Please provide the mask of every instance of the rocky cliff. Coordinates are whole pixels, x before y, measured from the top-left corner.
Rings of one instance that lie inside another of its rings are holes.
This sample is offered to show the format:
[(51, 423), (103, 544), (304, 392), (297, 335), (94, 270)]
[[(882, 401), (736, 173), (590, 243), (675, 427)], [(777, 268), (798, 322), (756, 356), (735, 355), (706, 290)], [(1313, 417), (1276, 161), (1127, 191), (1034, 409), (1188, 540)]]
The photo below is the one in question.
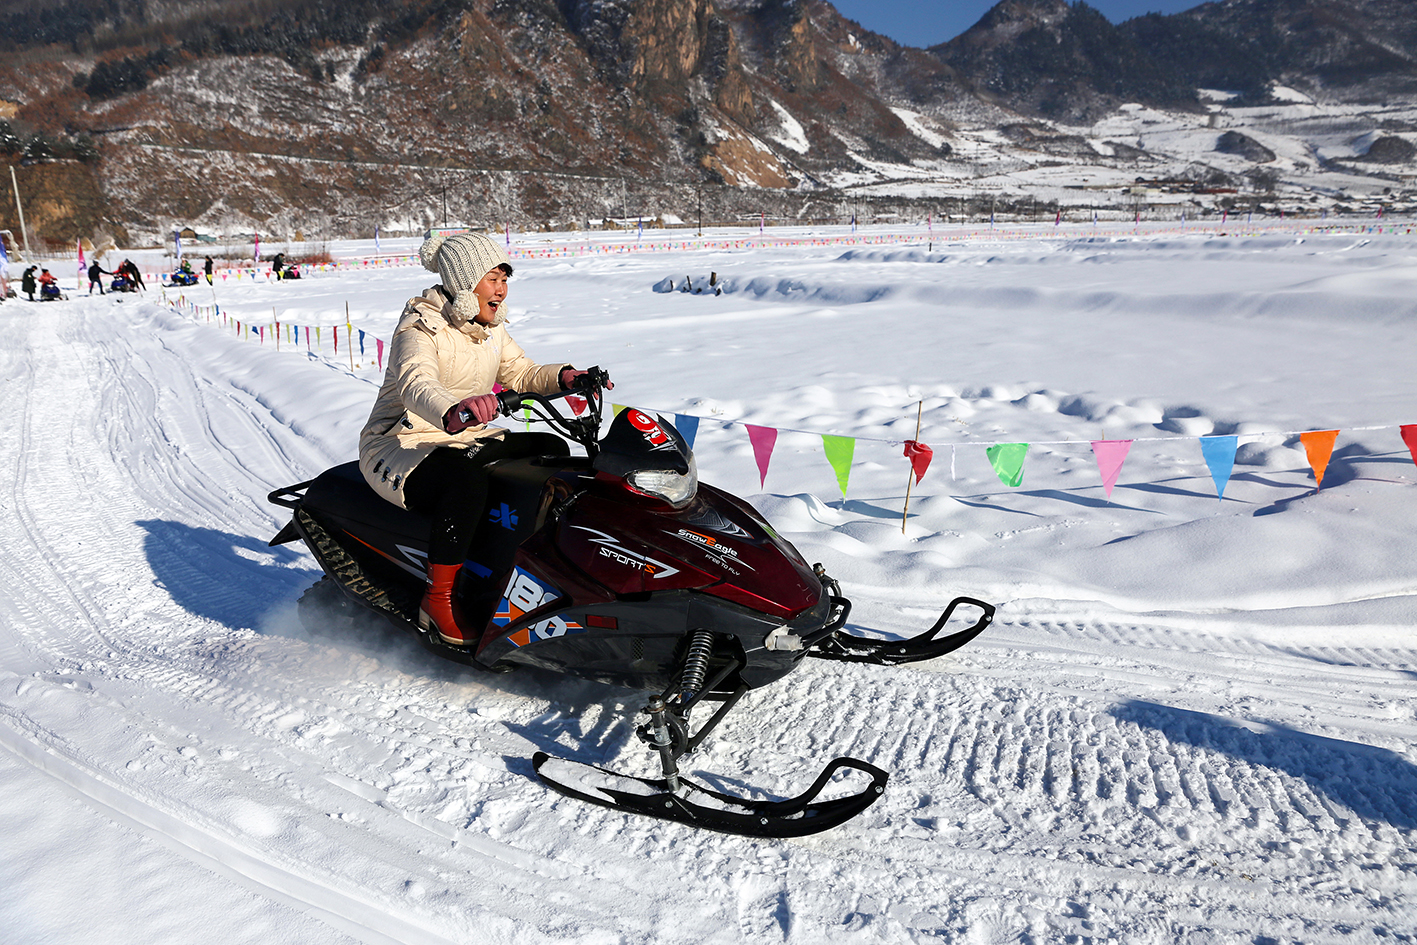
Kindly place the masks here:
[[(38, 192), (61, 171), (88, 198), (33, 211), (40, 235), (63, 241), (105, 230), (130, 240), (151, 240), (181, 224), (212, 231), (331, 237), (420, 230), (443, 221), (524, 228), (665, 215), (729, 220), (764, 211), (793, 220), (854, 213), (854, 201), (961, 192), (969, 181), (1000, 180), (975, 187), (991, 207), (1033, 185), (1015, 171), (1087, 162), (1126, 178), (1181, 172), (1195, 178), (1235, 180), (1284, 149), (1268, 138), (1240, 151), (1210, 135), (1218, 165), (1194, 168), (1114, 129), (1136, 125), (1130, 103), (1206, 118), (1200, 89), (1219, 89), (1236, 104), (1267, 102), (1278, 82), (1333, 100), (1413, 96), (1415, 27), (1408, 0), (1224, 0), (1172, 17), (1148, 16), (1114, 26), (1084, 2), (1004, 0), (962, 37), (927, 51), (900, 46), (845, 19), (825, 0), (184, 0), (0, 1), (0, 115), (14, 123), (16, 145), (0, 140), (26, 189)], [(1277, 159), (1299, 169), (1347, 157), (1351, 172), (1401, 177), (1408, 119), (1389, 114), (1383, 127), (1355, 127), (1333, 154)], [(1392, 139), (1369, 161), (1359, 160), (1380, 131)], [(18, 228), (11, 207), (0, 214), (0, 227)]]

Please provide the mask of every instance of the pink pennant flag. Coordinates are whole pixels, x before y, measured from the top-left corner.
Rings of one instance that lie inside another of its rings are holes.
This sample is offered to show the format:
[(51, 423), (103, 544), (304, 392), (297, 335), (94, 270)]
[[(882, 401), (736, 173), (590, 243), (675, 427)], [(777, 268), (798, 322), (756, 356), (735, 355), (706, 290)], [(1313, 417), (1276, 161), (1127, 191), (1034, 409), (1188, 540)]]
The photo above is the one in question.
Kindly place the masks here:
[(904, 456), (909, 459), (916, 478), (916, 485), (920, 483), (933, 458), (933, 451), (929, 446), (914, 440), (906, 440), (904, 446)]
[(775, 428), (764, 427), (745, 424), (754, 453), (755, 459), (760, 472), (760, 486), (765, 485), (765, 479), (778, 433)]
[(334, 353), (338, 355), (338, 328), (337, 325), (332, 326), (333, 338)]
[(384, 349), (384, 340), (376, 338), (376, 348), (379, 370), (382, 370), (382, 361)]
[(305, 326), (304, 330), (306, 343), (307, 345), (307, 351), (310, 347), (310, 330), (309, 326)]
[(1105, 493), (1109, 500), (1133, 440), (1099, 440), (1091, 443), (1102, 479)]

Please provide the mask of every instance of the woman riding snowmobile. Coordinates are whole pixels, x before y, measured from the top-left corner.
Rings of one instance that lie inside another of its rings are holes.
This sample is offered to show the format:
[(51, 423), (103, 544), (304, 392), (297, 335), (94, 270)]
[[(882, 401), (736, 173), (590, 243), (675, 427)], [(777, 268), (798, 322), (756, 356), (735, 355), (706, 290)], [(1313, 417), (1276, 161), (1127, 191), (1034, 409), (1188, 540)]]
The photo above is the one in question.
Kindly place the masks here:
[(48, 269), (42, 269), (38, 280), (40, 295), (40, 301), (60, 300), (64, 297), (58, 283), (57, 278), (52, 275)]
[(492, 386), (544, 394), (569, 389), (581, 372), (568, 365), (540, 365), (527, 357), (505, 328), (505, 301), (512, 268), (507, 254), (496, 242), (478, 233), (431, 237), (419, 249), (424, 267), (439, 274), (442, 282), (407, 302), (394, 333), (384, 382), (359, 440), (360, 469), (366, 481), (383, 499), (432, 519), (428, 553), (428, 582), (420, 608), (419, 624), (455, 646), (475, 644), (478, 628), (467, 625), (453, 600), (454, 582), (484, 511), (489, 463), (514, 458), (568, 454), (565, 443), (553, 434), (508, 432), (488, 425), (500, 408)]

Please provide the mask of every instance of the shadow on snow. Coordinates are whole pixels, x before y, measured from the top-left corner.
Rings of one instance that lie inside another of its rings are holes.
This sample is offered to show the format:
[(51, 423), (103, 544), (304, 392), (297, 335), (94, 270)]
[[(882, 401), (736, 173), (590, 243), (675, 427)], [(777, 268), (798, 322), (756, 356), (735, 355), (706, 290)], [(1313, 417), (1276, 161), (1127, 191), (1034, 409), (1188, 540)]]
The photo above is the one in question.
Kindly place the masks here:
[(1306, 782), (1317, 793), (1368, 821), (1381, 821), (1401, 830), (1417, 829), (1417, 767), (1393, 751), (1339, 739), (1309, 734), (1274, 723), (1264, 723), (1262, 731), (1253, 731), (1226, 717), (1141, 701), (1131, 701), (1112, 711), (1116, 719), (1159, 732), (1172, 742), (1220, 753), (1245, 763), (1277, 770)]

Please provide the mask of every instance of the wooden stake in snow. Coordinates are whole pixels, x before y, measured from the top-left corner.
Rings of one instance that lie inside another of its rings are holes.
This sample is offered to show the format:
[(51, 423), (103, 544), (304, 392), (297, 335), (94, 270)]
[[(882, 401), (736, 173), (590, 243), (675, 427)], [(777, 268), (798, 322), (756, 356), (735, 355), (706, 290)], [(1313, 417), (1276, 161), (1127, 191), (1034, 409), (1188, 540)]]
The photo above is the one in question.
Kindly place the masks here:
[[(902, 520), (902, 534), (904, 535), (906, 531), (906, 524), (908, 516), (908, 509), (914, 477), (914, 466), (912, 464), (907, 481), (907, 489)], [(923, 400), (918, 402), (917, 411), (917, 427), (915, 441), (919, 440), (921, 425), (921, 419), (923, 411)]]

